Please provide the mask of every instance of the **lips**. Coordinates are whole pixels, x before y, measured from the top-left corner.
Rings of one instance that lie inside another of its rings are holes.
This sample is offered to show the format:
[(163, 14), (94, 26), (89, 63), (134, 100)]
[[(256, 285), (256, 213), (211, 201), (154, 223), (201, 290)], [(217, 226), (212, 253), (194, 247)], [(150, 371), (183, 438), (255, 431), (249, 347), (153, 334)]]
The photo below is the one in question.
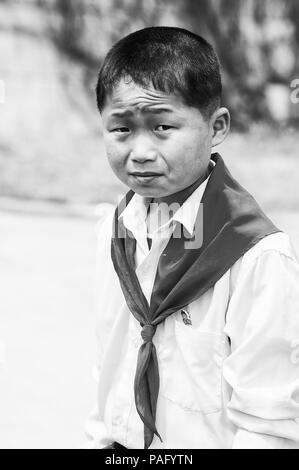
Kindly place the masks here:
[(134, 172), (129, 174), (133, 177), (136, 183), (140, 185), (147, 185), (151, 184), (155, 182), (161, 177), (164, 176), (160, 173), (152, 172)]
[(161, 173), (149, 172), (134, 172), (132, 173), (131, 174), (131, 175), (141, 177), (147, 177), (162, 176), (162, 174)]

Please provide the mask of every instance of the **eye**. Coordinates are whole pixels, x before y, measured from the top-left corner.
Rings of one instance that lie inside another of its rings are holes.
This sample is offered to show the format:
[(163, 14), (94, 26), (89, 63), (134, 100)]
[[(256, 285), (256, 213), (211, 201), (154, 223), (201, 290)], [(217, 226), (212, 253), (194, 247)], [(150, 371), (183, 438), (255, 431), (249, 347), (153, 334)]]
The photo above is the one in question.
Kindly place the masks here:
[(130, 132), (130, 129), (127, 127), (121, 127), (113, 129), (109, 132), (120, 133), (126, 133)]
[(175, 128), (173, 126), (165, 125), (158, 125), (155, 129), (156, 131), (161, 132), (169, 131), (170, 130)]

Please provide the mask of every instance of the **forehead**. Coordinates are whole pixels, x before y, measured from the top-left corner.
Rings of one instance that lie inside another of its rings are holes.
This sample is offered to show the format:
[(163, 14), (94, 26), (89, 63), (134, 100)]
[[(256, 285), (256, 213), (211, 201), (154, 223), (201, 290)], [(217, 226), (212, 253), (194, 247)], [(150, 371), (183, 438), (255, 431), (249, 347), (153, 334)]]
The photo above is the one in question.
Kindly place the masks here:
[(114, 89), (111, 95), (108, 96), (103, 110), (110, 114), (117, 111), (122, 112), (126, 111), (129, 113), (130, 111), (134, 112), (138, 111), (142, 113), (161, 112), (171, 112), (182, 113), (188, 109), (192, 109), (184, 104), (181, 98), (173, 93), (169, 94), (159, 90), (156, 90), (152, 87), (144, 88), (131, 80), (122, 79)]

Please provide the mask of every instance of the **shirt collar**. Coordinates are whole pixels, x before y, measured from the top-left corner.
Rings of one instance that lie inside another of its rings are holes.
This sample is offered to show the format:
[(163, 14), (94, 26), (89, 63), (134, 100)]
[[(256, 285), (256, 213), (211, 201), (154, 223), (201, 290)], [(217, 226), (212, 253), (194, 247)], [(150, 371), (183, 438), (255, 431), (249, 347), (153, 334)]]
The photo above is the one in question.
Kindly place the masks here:
[(118, 219), (122, 219), (124, 225), (127, 230), (131, 231), (135, 238), (138, 239), (137, 233), (142, 235), (142, 236), (146, 235), (146, 220), (148, 207), (150, 200), (139, 195), (136, 192), (127, 206), (120, 215)]

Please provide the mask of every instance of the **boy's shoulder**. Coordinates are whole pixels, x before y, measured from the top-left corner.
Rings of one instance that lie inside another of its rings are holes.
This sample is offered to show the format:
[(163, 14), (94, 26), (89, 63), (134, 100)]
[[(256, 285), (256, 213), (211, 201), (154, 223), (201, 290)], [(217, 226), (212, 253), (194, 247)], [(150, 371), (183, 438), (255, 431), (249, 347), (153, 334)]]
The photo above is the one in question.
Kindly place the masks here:
[[(250, 249), (232, 266), (230, 275), (232, 290), (241, 276), (247, 272), (249, 272), (252, 267), (256, 266), (259, 261), (265, 259), (272, 259), (278, 255), (281, 257), (287, 258), (293, 262), (298, 263), (298, 258), (296, 252), (288, 235), (284, 232), (276, 232), (278, 233), (271, 234), (263, 238), (259, 241)], [(267, 264), (263, 263), (264, 268), (266, 269)]]
[(110, 203), (100, 203), (97, 207), (96, 211), (96, 215), (97, 221), (95, 226), (95, 230), (98, 241), (100, 239), (111, 239), (112, 233), (112, 224), (116, 206)]
[(293, 259), (294, 261), (298, 261), (297, 255), (289, 237), (285, 232), (278, 232), (269, 235), (263, 238), (257, 243), (249, 250), (243, 255), (243, 264), (246, 265), (250, 264), (268, 252), (276, 252), (289, 258)]

